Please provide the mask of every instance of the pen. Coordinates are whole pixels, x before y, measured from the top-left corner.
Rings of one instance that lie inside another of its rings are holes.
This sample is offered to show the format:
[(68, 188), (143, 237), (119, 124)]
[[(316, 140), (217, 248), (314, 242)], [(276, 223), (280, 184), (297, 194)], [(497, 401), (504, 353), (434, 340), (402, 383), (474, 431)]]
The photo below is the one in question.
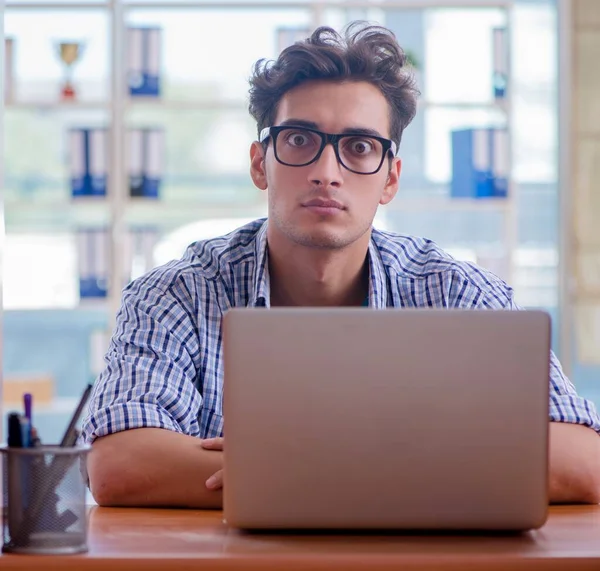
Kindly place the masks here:
[(8, 446), (11, 447), (19, 448), (23, 447), (23, 436), (21, 424), (21, 419), (20, 414), (16, 412), (13, 412), (8, 415)]
[(31, 432), (33, 426), (32, 417), (32, 413), (33, 397), (31, 393), (24, 393), (23, 397), (24, 411), (25, 417), (27, 420), (28, 428), (28, 432), (27, 439), (28, 443), (27, 446), (31, 446), (32, 437)]
[(76, 426), (83, 409), (89, 398), (93, 386), (92, 384), (88, 384), (82, 395), (80, 400), (71, 418), (68, 426), (64, 434), (60, 444), (61, 447), (68, 447), (75, 446), (77, 439), (77, 433)]
[(31, 426), (29, 421), (27, 417), (20, 415), (19, 418), (22, 437), (22, 447), (27, 448), (31, 447)]

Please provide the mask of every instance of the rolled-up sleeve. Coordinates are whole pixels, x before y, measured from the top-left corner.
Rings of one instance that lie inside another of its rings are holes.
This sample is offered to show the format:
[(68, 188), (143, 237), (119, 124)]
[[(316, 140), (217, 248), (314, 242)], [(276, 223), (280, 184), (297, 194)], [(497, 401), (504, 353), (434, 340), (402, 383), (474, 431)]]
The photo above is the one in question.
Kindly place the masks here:
[(166, 284), (164, 274), (155, 273), (134, 282), (126, 288), (109, 349), (105, 357), (106, 367), (95, 382), (88, 410), (82, 424), (82, 441), (89, 443), (102, 436), (130, 429), (149, 427), (162, 428), (192, 435), (199, 435), (198, 413), (203, 402), (195, 384), (197, 365), (193, 356), (198, 354), (198, 335), (189, 288), (179, 279)]
[(594, 404), (588, 400), (578, 395), (572, 383), (564, 374), (558, 360), (554, 354), (551, 354), (550, 367), (550, 420), (558, 422), (567, 422), (586, 425), (593, 429), (600, 434), (600, 419), (596, 408)]
[[(524, 310), (514, 300), (514, 294), (512, 288), (496, 276), (487, 271), (472, 264), (465, 264), (469, 269), (468, 276), (461, 274), (453, 280), (452, 285), (449, 305), (453, 307), (488, 309)], [(600, 434), (600, 418), (594, 403), (578, 394), (573, 384), (563, 372), (559, 361), (554, 353), (550, 351), (550, 367), (549, 392), (550, 396), (549, 411), (549, 421), (574, 423), (585, 425), (593, 429)]]
[[(556, 355), (551, 350), (550, 355), (550, 383), (549, 392), (550, 396), (549, 415), (550, 420), (556, 422), (565, 422), (585, 425), (593, 429), (600, 434), (600, 418), (594, 403), (578, 394), (573, 384), (564, 373)], [(515, 303), (511, 295), (509, 305), (509, 309), (521, 310), (522, 308)]]

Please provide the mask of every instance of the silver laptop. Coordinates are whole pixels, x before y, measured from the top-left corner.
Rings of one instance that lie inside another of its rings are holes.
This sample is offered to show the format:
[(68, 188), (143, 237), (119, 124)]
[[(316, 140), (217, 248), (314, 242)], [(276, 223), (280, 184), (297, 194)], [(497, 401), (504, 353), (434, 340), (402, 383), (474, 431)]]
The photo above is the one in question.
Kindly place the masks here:
[(344, 529), (525, 530), (540, 527), (546, 520), (548, 505), (548, 467), (550, 318), (545, 312), (429, 309), (303, 308), (252, 309), (235, 308), (224, 317), (224, 517), (230, 526), (247, 529)]

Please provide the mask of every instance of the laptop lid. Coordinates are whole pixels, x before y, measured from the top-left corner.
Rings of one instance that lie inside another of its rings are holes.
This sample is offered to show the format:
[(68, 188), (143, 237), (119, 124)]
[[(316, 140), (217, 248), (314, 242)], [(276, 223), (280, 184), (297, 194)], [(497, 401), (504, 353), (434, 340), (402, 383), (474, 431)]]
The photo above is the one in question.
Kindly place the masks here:
[(225, 315), (223, 326), (224, 357), (225, 519), (231, 526), (246, 528), (530, 529), (544, 524), (548, 503), (548, 467), (550, 318), (542, 311), (450, 310), (446, 309), (282, 308), (267, 309), (235, 308)]

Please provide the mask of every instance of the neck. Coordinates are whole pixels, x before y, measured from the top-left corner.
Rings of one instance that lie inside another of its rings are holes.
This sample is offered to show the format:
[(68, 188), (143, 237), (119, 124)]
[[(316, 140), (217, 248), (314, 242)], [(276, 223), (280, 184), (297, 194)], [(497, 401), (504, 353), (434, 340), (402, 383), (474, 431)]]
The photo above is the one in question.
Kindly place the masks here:
[(295, 245), (269, 244), (269, 268), (271, 296), (270, 302), (272, 306), (358, 306), (362, 305), (369, 291), (369, 270), (367, 253), (370, 236), (370, 231), (364, 240), (359, 241), (348, 248), (339, 250), (325, 250), (311, 249)]

